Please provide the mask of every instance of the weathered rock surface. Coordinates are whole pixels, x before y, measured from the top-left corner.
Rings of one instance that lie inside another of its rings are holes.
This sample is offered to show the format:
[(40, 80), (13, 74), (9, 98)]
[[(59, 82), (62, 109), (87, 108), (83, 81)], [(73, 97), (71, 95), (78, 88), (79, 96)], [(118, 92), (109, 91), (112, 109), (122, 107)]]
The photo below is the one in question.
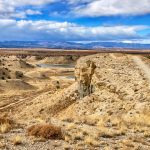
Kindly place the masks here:
[(96, 55), (80, 58), (77, 63), (75, 72), (78, 85), (78, 90), (80, 94), (80, 98), (84, 98), (78, 102), (74, 106), (78, 113), (85, 115), (85, 113), (88, 114), (98, 113), (99, 114), (106, 114), (112, 112), (112, 114), (119, 115), (123, 114), (127, 115), (127, 114), (132, 116), (135, 113), (139, 113), (149, 109), (150, 104), (149, 99), (150, 101), (150, 96), (149, 81), (145, 77), (143, 71), (136, 65), (132, 59), (132, 56), (128, 55), (123, 55), (119, 56), (112, 54), (100, 54)]
[(94, 63), (95, 62), (90, 61), (86, 61), (85, 63), (80, 66), (77, 66), (75, 70), (76, 81), (78, 82), (78, 90), (80, 94), (81, 99), (82, 98), (88, 95), (89, 95), (94, 92), (94, 84), (93, 86), (91, 82), (92, 78), (92, 77), (94, 73), (96, 66)]

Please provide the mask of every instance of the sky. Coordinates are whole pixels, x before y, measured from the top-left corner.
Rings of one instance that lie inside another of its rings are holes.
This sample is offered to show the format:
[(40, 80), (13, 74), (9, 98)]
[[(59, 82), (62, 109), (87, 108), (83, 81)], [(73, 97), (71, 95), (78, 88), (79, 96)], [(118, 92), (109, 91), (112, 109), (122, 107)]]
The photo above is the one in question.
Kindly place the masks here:
[(0, 0), (0, 41), (106, 41), (110, 41), (130, 43), (150, 43), (150, 0)]

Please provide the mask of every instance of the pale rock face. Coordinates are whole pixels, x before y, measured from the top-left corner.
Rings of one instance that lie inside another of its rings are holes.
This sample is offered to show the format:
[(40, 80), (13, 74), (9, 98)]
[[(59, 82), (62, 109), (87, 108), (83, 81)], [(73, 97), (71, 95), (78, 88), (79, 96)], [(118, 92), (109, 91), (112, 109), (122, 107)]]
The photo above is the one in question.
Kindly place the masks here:
[(81, 66), (78, 67), (78, 65), (75, 71), (76, 79), (78, 83), (78, 90), (80, 94), (80, 98), (82, 98), (89, 95), (94, 92), (94, 86), (91, 81), (92, 81), (92, 77), (94, 73), (94, 71), (96, 67), (97, 66), (93, 63), (95, 62), (89, 61), (86, 62)]

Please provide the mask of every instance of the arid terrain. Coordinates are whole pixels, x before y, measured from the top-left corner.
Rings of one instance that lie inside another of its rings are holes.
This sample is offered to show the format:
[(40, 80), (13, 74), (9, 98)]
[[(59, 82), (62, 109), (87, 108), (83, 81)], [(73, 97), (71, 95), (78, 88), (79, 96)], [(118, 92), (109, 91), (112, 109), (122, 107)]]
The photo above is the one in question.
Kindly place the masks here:
[(64, 150), (118, 150), (131, 150), (150, 150), (150, 55), (146, 54), (102, 53), (88, 55), (92, 53), (84, 53), (76, 55), (73, 54), (60, 56), (62, 54), (50, 56), (44, 55), (23, 54), (25, 53), (18, 54), (10, 53), (1, 51), (0, 64), (0, 149), (13, 150)]

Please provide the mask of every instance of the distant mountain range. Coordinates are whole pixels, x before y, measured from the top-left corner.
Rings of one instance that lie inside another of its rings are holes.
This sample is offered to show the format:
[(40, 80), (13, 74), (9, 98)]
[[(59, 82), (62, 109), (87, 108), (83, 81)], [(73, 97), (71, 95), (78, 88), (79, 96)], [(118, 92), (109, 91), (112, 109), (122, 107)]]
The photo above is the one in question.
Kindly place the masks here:
[(50, 42), (32, 41), (2, 41), (4, 42), (0, 42), (0, 48), (43, 48), (60, 49), (92, 49), (109, 48), (119, 48), (136, 49), (150, 49), (150, 44), (146, 44), (132, 43), (114, 42)]

